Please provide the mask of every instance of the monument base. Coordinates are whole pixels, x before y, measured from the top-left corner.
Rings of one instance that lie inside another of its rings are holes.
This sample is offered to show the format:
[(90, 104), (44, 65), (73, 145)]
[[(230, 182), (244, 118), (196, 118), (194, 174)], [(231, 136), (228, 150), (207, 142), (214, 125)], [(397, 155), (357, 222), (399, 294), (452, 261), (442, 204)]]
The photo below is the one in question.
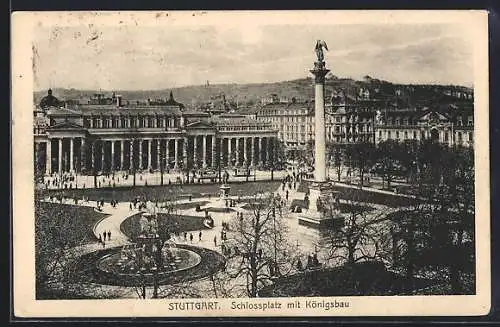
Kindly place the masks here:
[(344, 219), (340, 212), (336, 207), (338, 200), (338, 192), (335, 192), (329, 182), (321, 182), (311, 181), (311, 185), (309, 188), (309, 205), (307, 210), (298, 216), (298, 220), (299, 224), (315, 228), (338, 228), (342, 227), (344, 223)]

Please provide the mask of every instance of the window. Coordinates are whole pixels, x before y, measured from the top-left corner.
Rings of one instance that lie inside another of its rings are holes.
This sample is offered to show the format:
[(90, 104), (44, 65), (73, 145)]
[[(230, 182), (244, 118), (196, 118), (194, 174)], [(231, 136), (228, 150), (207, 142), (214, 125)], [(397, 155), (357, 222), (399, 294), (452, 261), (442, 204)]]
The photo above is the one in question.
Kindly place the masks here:
[(408, 133), (406, 130), (404, 133), (404, 139), (407, 139), (408, 137)]
[(444, 139), (445, 142), (448, 142), (449, 140), (449, 133), (447, 132), (445, 132)]
[(468, 138), (469, 142), (472, 142), (473, 140), (473, 133), (469, 132), (468, 134)]
[(458, 142), (461, 143), (462, 143), (462, 132), (458, 132)]
[(379, 131), (379, 138), (382, 138), (382, 131)]
[(413, 139), (417, 139), (417, 132), (415, 131), (413, 131)]
[(399, 139), (399, 131), (396, 131), (396, 139)]

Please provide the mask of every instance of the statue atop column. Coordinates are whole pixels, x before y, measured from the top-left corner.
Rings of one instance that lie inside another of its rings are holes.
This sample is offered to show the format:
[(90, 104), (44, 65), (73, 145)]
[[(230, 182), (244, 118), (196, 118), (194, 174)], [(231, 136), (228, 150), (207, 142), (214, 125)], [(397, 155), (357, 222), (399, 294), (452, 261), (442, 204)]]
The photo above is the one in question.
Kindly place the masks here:
[(317, 62), (315, 64), (316, 67), (319, 68), (323, 68), (325, 65), (324, 60), (324, 56), (323, 49), (327, 50), (328, 52), (328, 48), (326, 42), (323, 40), (317, 40), (316, 47), (315, 45), (315, 50), (317, 58)]

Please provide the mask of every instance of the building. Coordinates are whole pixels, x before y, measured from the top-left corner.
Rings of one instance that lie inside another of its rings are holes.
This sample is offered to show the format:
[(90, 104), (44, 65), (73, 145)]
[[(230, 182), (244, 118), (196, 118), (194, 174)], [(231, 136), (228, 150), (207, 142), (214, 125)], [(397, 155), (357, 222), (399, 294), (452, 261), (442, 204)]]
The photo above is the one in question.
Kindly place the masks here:
[[(454, 93), (460, 101), (455, 104), (449, 99), (438, 98), (433, 100), (428, 90), (423, 103), (430, 104), (431, 108), (416, 106), (409, 105), (408, 96), (399, 89), (395, 89), (394, 96), (383, 94), (378, 88), (371, 91), (367, 88), (360, 88), (355, 96), (350, 95), (341, 90), (334, 90), (330, 98), (325, 99), (325, 119), (326, 137), (328, 143), (341, 145), (363, 142), (377, 143), (389, 139), (400, 141), (411, 139), (433, 138), (448, 145), (461, 144), (465, 146), (473, 145), (473, 96), (470, 92)], [(275, 94), (273, 102), (262, 105), (255, 109), (246, 111), (248, 115), (264, 122), (270, 123), (274, 129), (278, 130), (278, 137), (285, 145), (289, 154), (306, 149), (308, 143), (314, 141), (314, 101), (299, 102), (294, 99), (290, 102), (282, 102)], [(438, 88), (437, 94), (446, 92)]]
[(114, 103), (110, 103), (108, 98), (100, 96), (96, 103), (78, 104), (71, 106), (60, 106), (61, 101), (57, 100), (50, 90), (34, 111), (34, 134), (35, 168), (37, 172), (47, 174), (69, 172), (76, 172), (86, 174), (117, 171), (176, 169), (189, 169), (225, 167), (243, 165), (264, 166), (273, 162), (273, 148), (277, 138), (277, 132), (269, 123), (242, 116), (219, 115), (213, 116), (204, 112), (186, 110), (183, 104), (176, 102), (171, 92), (168, 100), (153, 104), (135, 103), (124, 102), (120, 96), (112, 95)]
[(375, 127), (376, 143), (390, 139), (398, 141), (432, 139), (449, 146), (460, 145), (468, 147), (472, 147), (474, 143), (474, 116), (472, 107), (463, 107), (461, 108), (451, 105), (437, 109), (426, 109), (422, 110), (410, 109), (402, 110), (380, 111), (376, 114)]
[[(282, 103), (278, 101), (261, 106), (254, 110), (246, 112), (250, 115), (254, 115), (255, 119), (265, 122), (270, 123), (274, 129), (278, 130), (278, 137), (286, 146), (288, 153), (293, 153), (297, 151), (305, 150), (308, 144), (314, 140), (315, 131), (314, 118), (314, 101), (298, 102), (294, 99), (288, 103)], [(368, 142), (375, 142), (374, 121), (374, 105), (373, 101), (354, 101), (346, 103), (345, 99), (341, 100), (331, 99), (327, 99), (325, 106), (325, 123), (327, 142), (337, 144), (345, 144), (359, 142), (363, 141)]]

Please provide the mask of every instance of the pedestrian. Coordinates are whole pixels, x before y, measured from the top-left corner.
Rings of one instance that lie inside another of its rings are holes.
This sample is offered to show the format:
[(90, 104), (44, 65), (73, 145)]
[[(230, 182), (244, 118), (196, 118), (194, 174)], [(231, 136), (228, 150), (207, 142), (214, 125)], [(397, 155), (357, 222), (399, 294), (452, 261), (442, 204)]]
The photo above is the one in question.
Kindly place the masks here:
[(288, 201), (289, 193), (288, 189), (285, 194), (285, 198), (287, 202)]
[(187, 232), (184, 232), (184, 240), (187, 241)]
[(132, 203), (130, 203), (129, 208), (131, 212), (132, 209)]
[(201, 243), (202, 237), (202, 231), (200, 231), (199, 234), (199, 240)]
[(214, 245), (216, 248), (217, 244), (217, 238), (218, 237), (214, 236)]
[(105, 230), (103, 233), (103, 241), (106, 241), (106, 235), (107, 235)]
[(194, 234), (190, 233), (190, 241), (192, 244), (193, 240), (193, 235)]
[(108, 240), (112, 239), (111, 238), (111, 232), (109, 229), (107, 234), (108, 236)]

